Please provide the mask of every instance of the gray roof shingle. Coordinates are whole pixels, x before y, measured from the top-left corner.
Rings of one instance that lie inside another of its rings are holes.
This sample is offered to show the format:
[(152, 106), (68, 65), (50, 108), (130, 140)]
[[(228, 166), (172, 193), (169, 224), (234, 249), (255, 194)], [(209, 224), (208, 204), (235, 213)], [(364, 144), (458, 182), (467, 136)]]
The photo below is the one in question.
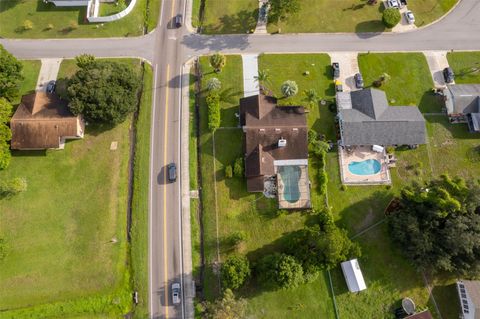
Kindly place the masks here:
[(385, 92), (375, 89), (367, 89), (351, 92), (352, 109), (339, 109), (339, 116), (342, 126), (342, 139), (344, 145), (405, 145), (426, 144), (426, 137), (425, 120), (417, 107), (407, 106), (401, 106), (389, 107), (386, 97)]
[(448, 85), (449, 93), (450, 93), (447, 97), (447, 99), (450, 95), (452, 106), (449, 107), (447, 106), (449, 113), (462, 113), (466, 114), (473, 113), (480, 113), (480, 84), (459, 84), (457, 85)]

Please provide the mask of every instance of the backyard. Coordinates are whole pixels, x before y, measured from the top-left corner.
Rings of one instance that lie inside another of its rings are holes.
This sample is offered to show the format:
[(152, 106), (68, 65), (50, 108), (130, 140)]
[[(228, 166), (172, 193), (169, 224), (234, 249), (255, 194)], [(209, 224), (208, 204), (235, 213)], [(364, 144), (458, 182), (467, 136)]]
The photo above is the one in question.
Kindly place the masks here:
[[(127, 16), (117, 21), (102, 24), (88, 23), (86, 20), (86, 7), (57, 7), (51, 3), (45, 3), (41, 0), (31, 0), (27, 1), (11, 0), (0, 1), (0, 36), (7, 38), (61, 38), (137, 36), (143, 34), (145, 26), (150, 31), (155, 27), (158, 16), (160, 0), (138, 0), (132, 12)], [(116, 6), (109, 6), (102, 4), (101, 10), (102, 14), (112, 13), (118, 9)], [(145, 17), (146, 7), (148, 6), (148, 16)], [(26, 21), (30, 21), (30, 27)]]
[[(146, 259), (147, 239), (145, 231), (147, 227), (148, 183), (135, 179), (132, 208), (132, 270), (126, 261), (129, 253), (126, 230), (128, 183), (128, 165), (130, 150), (130, 134), (131, 118), (115, 127), (91, 124), (87, 126), (84, 139), (67, 142), (64, 150), (31, 151), (15, 151), (9, 168), (0, 172), (0, 178), (15, 177), (26, 177), (28, 184), (28, 191), (12, 198), (0, 200), (1, 222), (0, 235), (7, 243), (7, 257), (3, 260), (0, 275), (0, 285), (5, 288), (0, 293), (0, 307), (3, 318), (26, 318), (35, 315), (68, 317), (82, 313), (94, 312), (103, 318), (112, 318), (131, 310), (131, 279), (139, 294), (140, 304), (135, 313), (139, 319), (145, 314), (147, 296)], [(151, 92), (148, 88), (143, 92), (138, 124), (142, 129), (137, 131), (137, 145), (135, 172), (148, 171), (144, 168), (149, 165), (149, 140)], [(26, 80), (22, 87), (22, 94), (34, 90), (40, 65), (39, 61), (29, 61), (25, 66), (24, 73)], [(73, 60), (66, 60), (61, 64), (59, 76), (70, 77), (76, 70)], [(140, 75), (141, 66), (138, 60), (131, 59), (121, 62), (131, 64)], [(145, 87), (151, 87), (151, 70), (145, 69)], [(109, 150), (113, 141), (119, 142), (117, 150)]]
[(389, 79), (384, 82), (379, 89), (385, 91), (390, 105), (409, 106), (407, 105), (418, 106), (422, 113), (433, 113), (441, 111), (440, 100), (430, 92), (434, 85), (425, 56), (421, 53), (368, 53), (358, 55), (358, 63), (365, 82), (366, 87), (372, 86), (374, 81), (379, 80), (384, 73), (388, 74)]

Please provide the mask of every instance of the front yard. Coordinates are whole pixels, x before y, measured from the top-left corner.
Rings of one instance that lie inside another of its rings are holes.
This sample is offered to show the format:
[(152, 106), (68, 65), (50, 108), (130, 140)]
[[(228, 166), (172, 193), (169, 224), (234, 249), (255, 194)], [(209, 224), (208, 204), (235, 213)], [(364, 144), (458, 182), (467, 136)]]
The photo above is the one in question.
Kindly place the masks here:
[(455, 75), (455, 83), (460, 84), (480, 84), (480, 52), (450, 52), (446, 55), (450, 66), (453, 70)]
[[(102, 24), (88, 23), (86, 20), (86, 7), (57, 7), (51, 3), (45, 3), (41, 0), (17, 1), (19, 0), (4, 0), (0, 2), (0, 36), (7, 38), (61, 38), (138, 36), (143, 34), (144, 28), (148, 26), (148, 31), (152, 30), (155, 26), (158, 17), (160, 0), (138, 0), (132, 12), (125, 17), (117, 21)], [(117, 10), (117, 8), (111, 8), (102, 3), (102, 14), (113, 13), (110, 9)], [(25, 21), (31, 21), (31, 29), (24, 28)], [(147, 5), (149, 7), (148, 14), (146, 9)]]
[[(69, 317), (85, 313), (88, 318), (94, 316), (112, 318), (131, 310), (131, 282), (139, 293), (140, 305), (146, 311), (147, 291), (147, 250), (146, 242), (148, 191), (148, 178), (143, 183), (140, 175), (134, 182), (132, 213), (132, 243), (127, 242), (127, 208), (129, 160), (131, 143), (130, 138), (132, 117), (115, 127), (91, 124), (87, 126), (84, 139), (67, 142), (64, 150), (30, 151), (14, 151), (10, 166), (0, 173), (0, 178), (15, 177), (26, 177), (28, 184), (27, 191), (12, 198), (0, 200), (1, 221), (0, 236), (7, 244), (7, 253), (0, 274), (0, 307), (2, 318)], [(148, 171), (151, 92), (151, 71), (145, 70), (145, 90), (142, 97), (138, 122), (135, 174)], [(25, 69), (26, 80), (22, 88), (22, 94), (34, 90), (40, 64), (32, 60)], [(72, 59), (62, 62), (59, 75), (69, 77), (75, 70)], [(132, 65), (139, 74), (142, 67), (138, 60), (123, 60)], [(136, 317), (140, 318), (147, 312), (137, 309)], [(118, 142), (117, 150), (110, 150), (113, 141)]]

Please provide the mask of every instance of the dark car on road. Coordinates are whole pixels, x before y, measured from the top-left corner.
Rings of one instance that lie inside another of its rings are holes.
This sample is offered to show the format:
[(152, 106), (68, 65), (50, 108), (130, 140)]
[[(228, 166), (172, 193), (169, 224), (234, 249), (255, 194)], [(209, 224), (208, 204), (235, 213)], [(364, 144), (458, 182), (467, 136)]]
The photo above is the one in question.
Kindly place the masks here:
[(453, 70), (449, 67), (448, 67), (443, 70), (443, 75), (446, 83), (452, 83), (454, 80), (454, 74)]
[(356, 73), (354, 76), (355, 86), (360, 89), (364, 87), (364, 81), (362, 76), (361, 73)]
[(175, 18), (175, 24), (176, 28), (180, 28), (182, 26), (183, 22), (183, 18), (182, 14), (177, 14)]
[(51, 81), (47, 84), (46, 91), (48, 93), (54, 93), (55, 91), (56, 85), (56, 81), (53, 80)]
[(177, 178), (176, 165), (175, 163), (171, 163), (167, 165), (167, 173), (168, 181), (171, 182), (175, 182)]
[(332, 72), (333, 78), (338, 78), (340, 76), (340, 72), (339, 63), (337, 62), (333, 62), (332, 65)]

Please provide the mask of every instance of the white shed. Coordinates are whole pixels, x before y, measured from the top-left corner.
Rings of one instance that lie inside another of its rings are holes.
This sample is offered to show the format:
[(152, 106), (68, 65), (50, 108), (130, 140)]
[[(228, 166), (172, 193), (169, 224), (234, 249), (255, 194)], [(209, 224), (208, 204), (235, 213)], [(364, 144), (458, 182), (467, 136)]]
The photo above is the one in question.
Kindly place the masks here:
[(351, 259), (353, 260), (346, 261), (341, 263), (341, 266), (347, 285), (350, 292), (358, 292), (366, 289), (366, 285), (363, 276), (357, 259)]

